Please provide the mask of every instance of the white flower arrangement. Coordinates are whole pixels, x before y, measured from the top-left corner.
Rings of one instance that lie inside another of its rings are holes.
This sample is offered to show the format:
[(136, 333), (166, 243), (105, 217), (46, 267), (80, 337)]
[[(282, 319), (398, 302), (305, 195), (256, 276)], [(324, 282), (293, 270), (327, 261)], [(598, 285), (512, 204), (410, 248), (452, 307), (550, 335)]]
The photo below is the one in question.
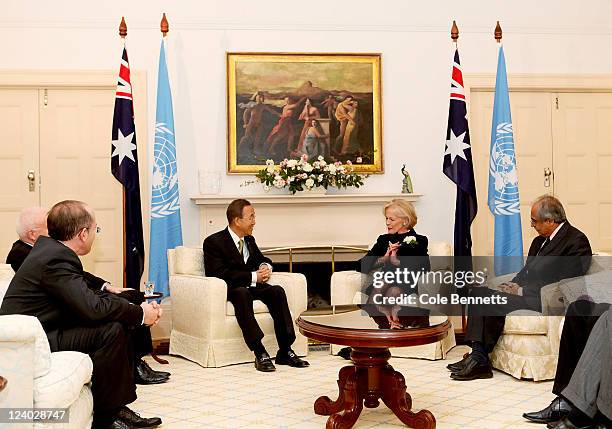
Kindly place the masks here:
[(404, 238), (403, 243), (405, 243), (409, 245), (414, 246), (417, 244), (417, 240), (415, 236), (409, 235)]
[(264, 185), (264, 190), (269, 191), (271, 187), (280, 188), (288, 187), (290, 192), (294, 194), (299, 191), (310, 190), (316, 187), (322, 187), (326, 189), (331, 186), (341, 188), (354, 187), (358, 188), (363, 185), (363, 180), (369, 175), (362, 175), (354, 172), (353, 164), (348, 160), (345, 165), (340, 162), (327, 163), (321, 155), (313, 162), (309, 161), (307, 154), (297, 159), (285, 159), (277, 165), (270, 158), (266, 162), (266, 166), (257, 172), (256, 180), (246, 181), (241, 185), (244, 186), (259, 182)]

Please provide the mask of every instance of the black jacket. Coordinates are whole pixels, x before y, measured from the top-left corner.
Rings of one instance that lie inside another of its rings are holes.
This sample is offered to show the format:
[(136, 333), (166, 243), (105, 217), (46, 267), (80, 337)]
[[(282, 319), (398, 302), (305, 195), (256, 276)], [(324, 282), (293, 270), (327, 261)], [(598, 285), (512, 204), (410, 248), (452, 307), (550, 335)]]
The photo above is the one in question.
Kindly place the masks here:
[(541, 236), (534, 238), (530, 247), (526, 263), (522, 270), (511, 280), (523, 287), (523, 297), (539, 297), (541, 288), (546, 285), (564, 279), (584, 275), (590, 267), (592, 252), (589, 241), (586, 235), (566, 221), (554, 237), (544, 248), (540, 250), (546, 238)]
[(252, 272), (257, 270), (262, 263), (267, 263), (271, 265), (271, 260), (263, 255), (259, 249), (253, 236), (245, 236), (244, 239), (249, 252), (249, 257), (246, 263), (245, 263), (236, 246), (227, 228), (223, 230), (213, 234), (206, 238), (203, 243), (204, 265), (206, 276), (219, 278), (225, 281), (230, 289), (237, 287), (248, 287), (252, 282)]
[(37, 316), (46, 332), (58, 329), (64, 329), (86, 325), (93, 326), (108, 322), (115, 321), (135, 326), (141, 325), (143, 317), (143, 309), (113, 294), (94, 292), (88, 287), (80, 259), (70, 248), (52, 238), (41, 236), (11, 281), (0, 309), (0, 315), (11, 314), (21, 314)]
[[(20, 240), (14, 242), (5, 262), (10, 265), (16, 273), (32, 249), (32, 246)], [(101, 290), (102, 286), (106, 282), (105, 280), (87, 272), (84, 272), (85, 279), (89, 288), (95, 290)]]

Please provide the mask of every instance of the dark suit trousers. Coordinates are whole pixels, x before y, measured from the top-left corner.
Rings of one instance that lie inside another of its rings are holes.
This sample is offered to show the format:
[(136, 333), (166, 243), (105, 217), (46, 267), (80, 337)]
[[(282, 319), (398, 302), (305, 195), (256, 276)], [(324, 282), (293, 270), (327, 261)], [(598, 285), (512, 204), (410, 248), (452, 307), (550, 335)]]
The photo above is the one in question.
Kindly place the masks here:
[(599, 317), (610, 308), (610, 304), (604, 303), (597, 304), (586, 300), (578, 300), (571, 304), (567, 310), (560, 341), (559, 355), (557, 368), (554, 385), (552, 390), (554, 394), (559, 395), (568, 385), (580, 358), (585, 348), (587, 341), (592, 330)]
[(93, 362), (92, 389), (94, 408), (94, 420), (99, 420), (101, 415), (112, 413), (121, 407), (132, 402), (136, 399), (136, 388), (133, 377), (133, 352), (131, 348), (130, 331), (119, 322), (111, 322), (93, 327), (78, 327), (47, 332), (51, 351), (78, 351), (88, 354)]
[(257, 284), (256, 288), (236, 287), (228, 290), (228, 300), (234, 305), (236, 317), (246, 343), (249, 349), (253, 351), (256, 345), (263, 339), (264, 335), (255, 318), (253, 307), (253, 300), (261, 300), (268, 308), (273, 321), (278, 345), (281, 350), (288, 349), (295, 340), (294, 323), (289, 309), (285, 292), (281, 286), (264, 284)]
[[(137, 361), (152, 352), (152, 339), (149, 327), (143, 325), (132, 329), (131, 335), (132, 345), (135, 361)], [(139, 291), (129, 290), (118, 294), (118, 296), (125, 299), (134, 304), (139, 305), (144, 301), (144, 294)]]
[(475, 287), (470, 290), (469, 297), (492, 297), (494, 295), (507, 298), (507, 304), (473, 305), (468, 305), (467, 313), (468, 319), (466, 337), (466, 341), (477, 342), (481, 343), (489, 354), (492, 351), (503, 332), (506, 314), (516, 310), (524, 309), (540, 311), (541, 303), (539, 298), (529, 298), (517, 295), (513, 295), (483, 287)]

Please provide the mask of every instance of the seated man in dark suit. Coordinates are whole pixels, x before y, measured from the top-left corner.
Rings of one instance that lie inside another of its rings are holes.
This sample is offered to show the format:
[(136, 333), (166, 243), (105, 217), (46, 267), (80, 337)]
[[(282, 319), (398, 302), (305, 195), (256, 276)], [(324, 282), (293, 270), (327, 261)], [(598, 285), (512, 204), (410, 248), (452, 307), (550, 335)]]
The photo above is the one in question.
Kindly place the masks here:
[(72, 350), (87, 353), (93, 361), (92, 390), (94, 406), (94, 429), (110, 427), (116, 429), (151, 427), (161, 424), (161, 418), (143, 418), (125, 406), (136, 399), (136, 388), (133, 377), (133, 358), (131, 336), (134, 328), (144, 325), (151, 326), (157, 323), (162, 312), (158, 304), (145, 302), (135, 305), (111, 293), (95, 293), (88, 285), (79, 256), (89, 254), (98, 228), (93, 210), (84, 203), (77, 201), (62, 201), (49, 210), (47, 221), (49, 237), (40, 236), (12, 280), (0, 307), (0, 315), (11, 314), (23, 314), (37, 317), (46, 333), (52, 351)]
[(450, 378), (461, 381), (492, 377), (492, 370), (488, 354), (492, 351), (503, 331), (506, 315), (515, 310), (523, 309), (541, 311), (541, 290), (543, 286), (567, 278), (585, 275), (590, 265), (592, 252), (587, 236), (567, 222), (564, 209), (560, 201), (554, 197), (546, 195), (537, 199), (531, 207), (531, 226), (540, 234), (532, 241), (525, 266), (512, 280), (499, 286), (501, 292), (489, 288), (475, 287), (470, 290), (470, 296), (477, 299), (494, 298), (498, 301), (505, 300), (505, 303), (489, 305), (469, 305), (467, 330), (465, 340), (471, 342), (472, 352), (462, 360), (447, 367), (452, 373)]
[(601, 315), (607, 312), (610, 307), (610, 303), (595, 303), (591, 301), (581, 299), (571, 303), (567, 310), (560, 341), (558, 363), (552, 392), (557, 396), (545, 409), (536, 412), (524, 413), (523, 417), (535, 423), (550, 423), (559, 421), (569, 414), (571, 406), (562, 395), (562, 391), (567, 387), (589, 339), (590, 334)]
[(220, 278), (226, 282), (228, 287), (228, 300), (234, 305), (236, 317), (247, 345), (255, 355), (255, 366), (258, 371), (270, 372), (276, 369), (261, 341), (264, 335), (255, 318), (253, 307), (253, 300), (261, 300), (268, 308), (273, 320), (279, 350), (276, 356), (276, 364), (301, 368), (309, 366), (308, 362), (299, 358), (291, 348), (295, 338), (294, 324), (283, 287), (266, 283), (272, 274), (271, 260), (263, 256), (258, 247), (252, 234), (255, 223), (255, 210), (248, 200), (239, 199), (230, 203), (226, 211), (229, 227), (206, 238), (203, 245), (205, 272), (207, 276)]
[[(47, 236), (47, 209), (42, 207), (30, 207), (22, 210), (18, 219), (16, 230), (19, 238), (13, 245), (6, 259), (7, 264), (10, 264), (16, 273), (32, 249), (39, 236)], [(150, 329), (147, 325), (134, 330), (131, 337), (134, 356), (134, 379), (137, 384), (157, 384), (167, 382), (170, 376), (169, 372), (153, 370), (142, 358), (153, 351)], [(111, 293), (138, 305), (145, 301), (143, 293), (132, 289), (116, 287), (103, 279), (84, 271), (84, 276), (88, 287), (97, 293)]]

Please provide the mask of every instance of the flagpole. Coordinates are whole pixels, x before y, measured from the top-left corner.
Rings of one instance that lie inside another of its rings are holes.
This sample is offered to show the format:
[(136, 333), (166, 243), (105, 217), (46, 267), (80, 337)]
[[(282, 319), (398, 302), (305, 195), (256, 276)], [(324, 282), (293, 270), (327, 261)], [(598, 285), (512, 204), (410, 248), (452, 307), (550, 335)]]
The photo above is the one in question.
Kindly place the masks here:
[[(126, 221), (125, 217), (126, 213), (126, 201), (125, 188), (126, 187), (122, 186), (122, 203), (123, 207), (122, 211), (123, 227), (123, 268), (123, 287), (127, 287), (127, 273), (125, 268), (127, 259), (126, 248), (127, 238)], [(121, 40), (122, 48), (125, 49), (125, 39), (127, 35), (127, 26), (123, 15), (119, 27), (119, 33)]]
[[(463, 342), (463, 338), (465, 338), (465, 334), (467, 330), (467, 318), (465, 312), (465, 306), (461, 304), (461, 332), (458, 336), (456, 332), (456, 336), (461, 337), (461, 342)], [(450, 31), (452, 41), (456, 51), (458, 48), (459, 29), (454, 19), (451, 29), (451, 33)]]

